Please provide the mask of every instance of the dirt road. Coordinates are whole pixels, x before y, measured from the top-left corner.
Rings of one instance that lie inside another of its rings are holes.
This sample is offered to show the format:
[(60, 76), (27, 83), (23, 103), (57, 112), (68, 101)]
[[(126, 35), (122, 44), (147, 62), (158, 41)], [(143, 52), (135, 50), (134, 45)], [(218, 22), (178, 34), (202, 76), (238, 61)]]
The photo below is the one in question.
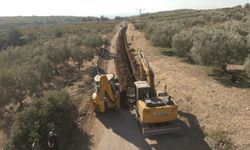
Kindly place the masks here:
[[(145, 141), (141, 133), (137, 122), (130, 113), (126, 110), (122, 110), (115, 112), (111, 111), (104, 114), (97, 114), (94, 120), (94, 124), (92, 130), (90, 134), (93, 135), (93, 143), (92, 149), (102, 150), (125, 149), (129, 150), (142, 149), (150, 149)], [(102, 62), (106, 73), (113, 73), (116, 75), (115, 65), (116, 49), (116, 43), (117, 37), (120, 29), (121, 28), (117, 27), (117, 31), (111, 41), (111, 45)]]
[[(94, 123), (92, 130), (90, 134), (93, 135), (93, 143), (92, 149), (104, 150), (119, 149), (126, 149), (130, 150), (139, 149), (147, 149), (145, 146), (147, 145), (144, 140), (140, 132), (140, 130), (137, 123), (129, 113), (129, 112), (125, 110), (121, 110), (116, 112), (111, 111), (104, 114), (97, 114)], [(102, 61), (104, 68), (102, 69), (104, 69), (106, 73), (113, 73), (116, 75), (115, 67), (116, 47), (116, 41), (119, 31), (119, 27), (117, 27), (117, 31), (111, 41), (111, 45), (108, 52), (107, 51), (104, 58)]]

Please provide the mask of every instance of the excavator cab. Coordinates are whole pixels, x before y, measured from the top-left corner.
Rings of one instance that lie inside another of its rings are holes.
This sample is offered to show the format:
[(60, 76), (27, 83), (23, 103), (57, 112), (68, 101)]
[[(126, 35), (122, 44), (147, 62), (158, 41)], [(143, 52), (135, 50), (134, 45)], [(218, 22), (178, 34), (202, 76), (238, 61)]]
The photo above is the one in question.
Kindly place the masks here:
[(128, 87), (127, 91), (127, 95), (126, 95), (128, 99), (128, 100), (130, 103), (134, 103), (135, 105), (136, 101), (141, 100), (147, 98), (151, 97), (150, 96), (150, 87), (148, 83), (144, 81), (136, 81), (135, 83), (134, 81), (134, 86)]
[(152, 92), (150, 85), (145, 81), (138, 81), (134, 82), (134, 87), (129, 87), (127, 90), (127, 97), (128, 97), (130, 101), (134, 100), (135, 106), (135, 115), (139, 122), (142, 129), (143, 134), (147, 136), (152, 135), (163, 134), (173, 132), (177, 132), (179, 129), (179, 127), (175, 125), (171, 125), (173, 124), (171, 123), (177, 119), (177, 114), (178, 108), (175, 102), (172, 98), (171, 96), (166, 96), (166, 94), (160, 93), (157, 97), (152, 95), (151, 90)]
[(137, 81), (136, 83), (135, 81), (136, 93), (136, 100), (144, 99), (149, 98), (150, 94), (150, 87), (148, 83), (144, 81)]

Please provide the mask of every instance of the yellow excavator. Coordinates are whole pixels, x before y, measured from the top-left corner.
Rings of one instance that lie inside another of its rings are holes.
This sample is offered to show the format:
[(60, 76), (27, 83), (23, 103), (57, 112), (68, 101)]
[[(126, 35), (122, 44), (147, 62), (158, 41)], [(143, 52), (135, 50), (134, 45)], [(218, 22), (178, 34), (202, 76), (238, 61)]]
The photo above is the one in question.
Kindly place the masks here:
[(99, 112), (104, 112), (108, 109), (114, 109), (118, 110), (120, 107), (119, 85), (119, 84), (114, 78), (114, 74), (100, 74), (102, 75), (97, 75), (94, 77), (95, 91), (92, 96), (92, 102), (94, 111)]
[(176, 124), (175, 122), (177, 119), (178, 106), (171, 96), (167, 95), (166, 87), (164, 92), (158, 93), (156, 91), (154, 81), (154, 73), (151, 68), (147, 60), (142, 51), (140, 51), (140, 56), (139, 60), (140, 66), (140, 80), (134, 82), (134, 86), (128, 87), (127, 92), (128, 102), (134, 102), (134, 107), (132, 110), (140, 124), (142, 131), (143, 135), (149, 136), (174, 132), (178, 132), (180, 128)]

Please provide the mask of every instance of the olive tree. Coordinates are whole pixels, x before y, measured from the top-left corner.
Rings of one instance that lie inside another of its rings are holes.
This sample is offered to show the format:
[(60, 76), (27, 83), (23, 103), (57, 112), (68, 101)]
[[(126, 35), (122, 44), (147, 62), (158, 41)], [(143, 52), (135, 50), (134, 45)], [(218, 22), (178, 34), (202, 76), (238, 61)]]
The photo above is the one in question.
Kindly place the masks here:
[[(17, 113), (15, 116), (14, 122), (11, 129), (11, 133), (9, 141), (6, 148), (12, 150), (20, 149), (24, 149), (28, 150), (31, 149), (31, 144), (34, 139), (39, 139), (39, 142), (42, 149), (47, 149), (47, 136), (48, 132), (54, 128), (57, 132), (58, 136), (60, 136), (60, 139), (67, 138), (68, 141), (72, 140), (72, 134), (75, 129), (74, 122), (74, 113), (73, 115), (74, 108), (69, 100), (69, 96), (67, 92), (63, 91), (50, 91), (46, 92), (44, 97), (37, 99), (33, 99), (29, 107), (25, 107), (23, 111)], [(69, 146), (61, 142), (60, 142), (64, 146)], [(69, 147), (65, 147), (66, 149), (70, 149)]]
[(190, 49), (191, 49), (193, 45), (193, 41), (191, 32), (189, 31), (183, 30), (179, 33), (175, 34), (175, 37), (174, 35), (172, 43), (173, 49), (176, 53), (177, 55), (182, 56), (187, 56), (187, 58), (190, 54), (188, 53), (190, 53)]
[(80, 70), (82, 64), (84, 59), (84, 53), (82, 51), (81, 47), (77, 46), (76, 46), (72, 48), (71, 51), (71, 56), (74, 62), (76, 62), (78, 65), (78, 69)]
[(246, 42), (243, 37), (238, 34), (230, 32), (226, 32), (222, 30), (210, 29), (203, 29), (202, 32), (197, 33), (195, 37), (194, 36), (193, 48), (192, 46), (191, 53), (192, 59), (196, 62), (200, 64), (209, 65), (213, 65), (222, 67), (225, 71), (227, 63), (242, 63), (242, 61), (245, 57), (247, 52)]
[(250, 32), (248, 28), (248, 23), (245, 23), (241, 21), (233, 20), (229, 20), (231, 21), (228, 21), (219, 25), (216, 26), (216, 27), (225, 31), (232, 32), (236, 33), (240, 35), (245, 36), (249, 33), (247, 32)]
[(246, 71), (250, 78), (250, 54), (246, 59), (244, 66), (245, 66)]
[(44, 51), (43, 54), (46, 55), (47, 58), (56, 65), (57, 65), (66, 61), (70, 58), (70, 49), (69, 49), (65, 40), (61, 40), (61, 39), (59, 40), (49, 41), (43, 44), (41, 48), (39, 49), (42, 49)]
[(52, 62), (44, 56), (39, 56), (39, 55), (35, 57), (34, 56), (33, 62), (36, 67), (37, 70), (39, 71), (41, 80), (41, 85), (43, 81), (44, 82), (48, 82), (52, 80), (55, 74), (56, 67), (53, 62)]
[(135, 29), (138, 30), (143, 30), (143, 29), (145, 25), (145, 24), (139, 21), (140, 22), (135, 22), (134, 25)]
[(14, 72), (8, 69), (1, 69), (0, 78), (0, 103), (1, 105), (5, 105), (6, 103), (10, 103), (12, 99), (11, 99), (10, 95), (12, 95), (12, 91), (13, 89), (11, 88), (15, 86), (14, 73)]
[(173, 36), (181, 30), (182, 26), (176, 23), (164, 22), (158, 24), (157, 25), (153, 31), (152, 32), (150, 38), (155, 46), (167, 47), (171, 47), (172, 41)]
[[(247, 46), (250, 50), (250, 32), (246, 38), (247, 40)], [(250, 54), (250, 51), (249, 52)]]
[(247, 57), (244, 65), (245, 65), (246, 72), (247, 72), (250, 77), (250, 33), (247, 37), (247, 46), (249, 51), (247, 52), (249, 53), (248, 57)]
[(10, 43), (8, 44), (15, 46), (22, 45), (24, 44), (24, 40), (20, 37), (22, 37), (22, 33), (15, 27), (11, 27), (8, 32), (8, 36), (7, 41)]
[(88, 49), (87, 51), (86, 47), (84, 50), (82, 47), (76, 46), (74, 47), (72, 47), (71, 52), (72, 57), (73, 61), (77, 62), (79, 71), (80, 69), (82, 64), (84, 60), (85, 60), (89, 61), (93, 59), (94, 55), (93, 57), (93, 51), (92, 49)]
[(34, 69), (31, 65), (26, 64), (24, 65), (18, 66), (8, 69), (3, 70), (0, 75), (1, 94), (1, 101), (6, 103), (13, 102), (18, 102), (19, 104), (19, 108), (22, 109), (23, 107), (23, 102), (22, 102), (26, 97), (35, 93), (39, 87), (40, 83), (40, 76), (39, 72)]
[(89, 35), (85, 36), (83, 40), (83, 44), (88, 47), (95, 48), (102, 46), (104, 44), (102, 38), (100, 36), (93, 34), (94, 35)]

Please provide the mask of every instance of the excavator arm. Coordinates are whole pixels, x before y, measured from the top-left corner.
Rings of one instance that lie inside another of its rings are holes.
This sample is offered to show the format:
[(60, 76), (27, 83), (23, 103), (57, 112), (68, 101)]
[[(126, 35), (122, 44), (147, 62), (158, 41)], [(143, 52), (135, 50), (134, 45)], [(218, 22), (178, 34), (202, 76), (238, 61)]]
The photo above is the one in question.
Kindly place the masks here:
[(142, 51), (140, 51), (140, 73), (141, 81), (147, 81), (151, 88), (150, 89), (150, 96), (152, 97), (156, 97), (156, 92), (154, 80), (154, 73), (148, 62), (147, 58), (144, 55)]
[(116, 108), (118, 109), (120, 106), (120, 101), (118, 97), (115, 92), (111, 83), (108, 79), (106, 75), (101, 75), (100, 78), (100, 86), (98, 90), (93, 95), (93, 99), (94, 109), (99, 111), (101, 112), (105, 112), (105, 101), (108, 100), (113, 103), (114, 103)]

